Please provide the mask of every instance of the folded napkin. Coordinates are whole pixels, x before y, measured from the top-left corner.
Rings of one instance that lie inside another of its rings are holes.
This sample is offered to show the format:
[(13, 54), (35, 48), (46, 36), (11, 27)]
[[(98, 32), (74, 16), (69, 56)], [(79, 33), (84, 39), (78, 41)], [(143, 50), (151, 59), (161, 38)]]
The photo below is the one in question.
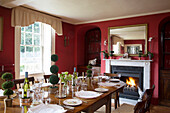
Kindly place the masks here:
[(43, 83), (42, 86), (43, 87), (51, 86), (53, 84), (49, 83)]
[(42, 103), (42, 104), (35, 106), (31, 108), (29, 108), (27, 113), (63, 113), (67, 111), (65, 110), (64, 109), (64, 108), (58, 105), (54, 104), (50, 104), (46, 105)]
[(0, 96), (4, 96), (3, 93), (4, 92), (1, 88), (0, 90)]

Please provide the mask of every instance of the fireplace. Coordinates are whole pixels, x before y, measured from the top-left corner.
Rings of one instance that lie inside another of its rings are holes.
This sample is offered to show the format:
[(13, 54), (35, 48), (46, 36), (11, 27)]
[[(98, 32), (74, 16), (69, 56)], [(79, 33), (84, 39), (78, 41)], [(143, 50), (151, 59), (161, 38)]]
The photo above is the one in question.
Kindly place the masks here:
[(111, 66), (111, 73), (120, 74), (121, 74), (121, 78), (120, 79), (128, 84), (127, 85), (127, 86), (124, 87), (123, 92), (124, 93), (120, 93), (120, 97), (133, 99), (137, 100), (139, 97), (138, 90), (137, 86), (141, 88), (142, 90), (143, 88), (143, 67), (126, 66)]

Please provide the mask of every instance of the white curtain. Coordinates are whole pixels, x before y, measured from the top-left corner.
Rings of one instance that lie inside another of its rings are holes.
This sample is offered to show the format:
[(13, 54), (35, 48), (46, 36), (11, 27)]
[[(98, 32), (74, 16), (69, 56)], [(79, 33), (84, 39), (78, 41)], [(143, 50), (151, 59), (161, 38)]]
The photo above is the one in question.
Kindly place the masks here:
[(34, 23), (35, 22), (40, 22), (45, 23), (51, 25), (54, 30), (55, 30), (58, 35), (62, 35), (62, 23), (61, 19), (50, 16), (39, 12), (33, 11), (33, 10), (22, 7), (16, 7), (12, 9), (12, 16), (11, 21), (12, 27), (18, 26), (25, 27), (23, 26), (28, 26)]

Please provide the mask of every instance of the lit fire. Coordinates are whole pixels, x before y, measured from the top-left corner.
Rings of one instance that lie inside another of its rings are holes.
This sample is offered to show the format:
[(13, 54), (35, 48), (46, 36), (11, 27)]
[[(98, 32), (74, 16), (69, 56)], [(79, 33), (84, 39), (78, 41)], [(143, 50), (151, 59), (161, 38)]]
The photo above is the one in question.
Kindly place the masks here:
[(129, 81), (127, 78), (126, 80), (126, 84), (133, 87), (136, 86), (135, 80), (131, 77), (129, 77)]

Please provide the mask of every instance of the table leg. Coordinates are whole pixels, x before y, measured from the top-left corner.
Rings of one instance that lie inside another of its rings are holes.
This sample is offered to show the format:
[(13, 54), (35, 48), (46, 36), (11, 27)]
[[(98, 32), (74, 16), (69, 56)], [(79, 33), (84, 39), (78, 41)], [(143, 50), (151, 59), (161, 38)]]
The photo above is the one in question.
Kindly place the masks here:
[(118, 92), (115, 92), (115, 109), (117, 109), (118, 100), (119, 96), (118, 98)]
[(108, 100), (106, 106), (106, 113), (111, 113), (111, 93), (108, 98)]

